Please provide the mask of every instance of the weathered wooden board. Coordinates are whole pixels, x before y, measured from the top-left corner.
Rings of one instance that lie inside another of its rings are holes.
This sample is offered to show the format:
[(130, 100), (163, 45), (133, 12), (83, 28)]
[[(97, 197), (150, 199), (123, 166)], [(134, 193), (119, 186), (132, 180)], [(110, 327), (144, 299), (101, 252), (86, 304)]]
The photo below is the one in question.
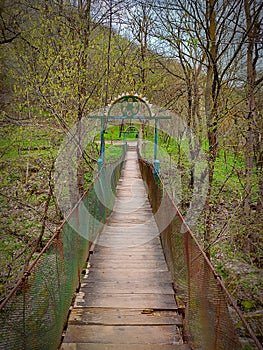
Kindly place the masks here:
[[(143, 245), (133, 248), (127, 248), (122, 250), (124, 251), (128, 250), (130, 252), (141, 250), (158, 250), (162, 249), (161, 245), (160, 244), (160, 239), (156, 237), (152, 238), (148, 240), (148, 238), (149, 237), (145, 236), (147, 239)], [(108, 250), (112, 250), (120, 253), (120, 250), (117, 248), (113, 248), (115, 247), (110, 248), (103, 246), (97, 245), (95, 248), (95, 252), (100, 251), (104, 249)], [(103, 232), (104, 233), (100, 235), (100, 237), (107, 234)], [(99, 243), (97, 242), (96, 242), (97, 244)]]
[(120, 259), (125, 260), (129, 259), (134, 261), (139, 260), (147, 260), (164, 261), (163, 251), (160, 249), (148, 250), (145, 248), (138, 247), (134, 248), (130, 248), (130, 250), (126, 250), (124, 251), (117, 249), (104, 248), (98, 249), (94, 252), (93, 251), (94, 258), (97, 258), (105, 260), (109, 259), (110, 260), (115, 260), (119, 261)]
[(142, 309), (108, 308), (101, 308), (93, 307), (91, 308), (77, 308), (72, 310), (69, 320), (69, 324), (80, 325), (148, 325), (173, 325), (182, 326), (182, 320), (180, 316), (175, 312), (177, 311), (167, 310)]
[(116, 269), (127, 270), (134, 269), (135, 265), (138, 270), (140, 269), (156, 271), (161, 270), (168, 270), (166, 264), (164, 260), (162, 261), (151, 260), (147, 259), (147, 263), (146, 264), (146, 260), (141, 259), (141, 260), (130, 259), (130, 261), (126, 259), (123, 259), (123, 260), (120, 267), (120, 260), (99, 259), (100, 260), (92, 260), (90, 266), (95, 268), (104, 270), (108, 269), (113, 270), (111, 269)]
[(174, 295), (169, 294), (165, 295), (157, 294), (107, 294), (100, 294), (98, 299), (98, 294), (86, 293), (87, 289), (80, 291), (77, 296), (75, 302), (74, 307), (105, 307), (114, 308), (112, 307), (121, 308), (145, 308), (177, 310), (177, 306), (175, 302)]
[(64, 341), (72, 343), (77, 342), (84, 343), (121, 344), (178, 344), (182, 343), (181, 336), (178, 327), (174, 325), (134, 326), (127, 326), (123, 325), (119, 326), (97, 325), (89, 325), (85, 326), (71, 325), (68, 329)]
[(150, 247), (146, 247), (145, 245), (137, 246), (136, 247), (123, 249), (98, 246), (97, 244), (96, 249), (93, 253), (95, 256), (99, 254), (102, 258), (111, 257), (123, 257), (127, 256), (134, 257), (142, 257), (140, 258), (147, 257), (145, 258), (150, 257), (163, 258), (163, 251), (159, 244), (158, 246)]
[(141, 246), (144, 242), (144, 240), (139, 238), (138, 239), (134, 238), (130, 239), (124, 241), (123, 239), (115, 238), (109, 238), (105, 237), (105, 238), (98, 241), (97, 244), (103, 245), (104, 246), (117, 248), (121, 249), (129, 247), (134, 247)]
[(191, 350), (190, 346), (186, 344), (180, 344), (172, 345), (162, 344), (160, 348), (160, 344), (103, 344), (81, 343), (63, 343), (61, 349), (62, 350)]
[(132, 281), (132, 282), (149, 280), (150, 281), (156, 279), (160, 281), (167, 282), (172, 281), (169, 271), (150, 271), (146, 269), (144, 270), (126, 270), (128, 271), (122, 270), (116, 271), (116, 269), (108, 270), (109, 269), (101, 270), (96, 270), (92, 268), (89, 273), (88, 276), (83, 279), (84, 282), (89, 279), (93, 279), (95, 281), (118, 281), (122, 282), (127, 281)]
[(161, 281), (157, 281), (149, 282), (151, 281), (133, 282), (128, 281), (122, 283), (118, 281), (114, 282), (96, 281), (90, 280), (81, 284), (81, 290), (86, 291), (91, 293), (108, 294), (160, 294), (164, 295), (165, 294), (169, 294), (174, 295), (174, 291), (171, 283)]
[[(145, 262), (145, 267), (147, 266), (147, 262), (152, 263), (157, 263), (155, 264), (161, 263), (165, 263), (166, 265), (166, 262), (161, 252), (157, 252), (149, 254), (142, 250), (141, 251), (135, 252), (131, 254), (128, 252), (122, 253), (117, 256), (108, 252), (104, 251), (96, 252), (90, 259), (90, 264), (94, 266), (94, 265), (97, 261), (98, 263), (103, 262), (107, 263), (108, 262), (119, 262), (120, 267), (121, 267), (123, 263), (132, 263), (136, 264), (136, 262), (141, 263)], [(117, 251), (116, 254), (118, 254)]]
[(132, 262), (133, 263), (139, 262), (138, 263), (146, 261), (150, 263), (151, 262), (153, 262), (157, 264), (160, 263), (166, 263), (161, 251), (155, 252), (155, 254), (149, 254), (149, 252), (146, 254), (141, 251), (133, 251), (133, 253), (128, 251), (123, 252), (119, 252), (118, 256), (116, 255), (109, 254), (109, 252), (101, 250), (99, 254), (97, 252), (94, 254), (90, 256), (89, 262), (92, 264), (94, 261), (99, 263), (100, 262), (108, 262), (106, 261), (113, 262), (119, 262), (121, 258), (122, 259), (128, 263)]

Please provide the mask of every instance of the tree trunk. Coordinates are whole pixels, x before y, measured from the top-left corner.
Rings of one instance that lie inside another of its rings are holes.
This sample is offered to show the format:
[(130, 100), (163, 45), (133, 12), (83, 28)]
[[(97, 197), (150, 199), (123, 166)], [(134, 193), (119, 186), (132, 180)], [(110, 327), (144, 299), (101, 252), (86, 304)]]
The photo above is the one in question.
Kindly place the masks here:
[(207, 123), (207, 129), (209, 149), (208, 151), (209, 175), (209, 188), (206, 201), (206, 222), (205, 243), (207, 255), (210, 256), (208, 247), (211, 239), (211, 192), (213, 181), (215, 162), (218, 151), (217, 139), (216, 135), (217, 129), (217, 81), (217, 74), (216, 65), (217, 53), (216, 30), (217, 28), (215, 6), (215, 0), (209, 0), (207, 3), (207, 8), (206, 15), (208, 24), (207, 33), (209, 39), (207, 48), (208, 64), (205, 97), (205, 107)]
[(246, 170), (245, 189), (244, 210), (245, 216), (249, 216), (251, 209), (252, 187), (253, 159), (253, 140), (254, 136), (253, 127), (253, 121), (255, 117), (256, 110), (255, 95), (256, 69), (255, 61), (253, 63), (254, 49), (254, 43), (256, 34), (255, 29), (255, 25), (252, 25), (252, 20), (250, 4), (250, 0), (245, 0), (244, 3), (246, 19), (247, 31), (248, 36), (247, 57), (247, 86), (248, 84), (247, 93), (247, 122), (248, 122), (246, 138), (245, 156)]
[[(245, 161), (246, 165), (246, 174), (245, 185), (244, 192), (245, 190), (244, 207), (244, 212), (246, 216), (249, 216), (251, 211), (251, 203), (252, 191), (252, 187), (253, 159), (253, 133), (251, 125), (250, 127), (249, 125), (246, 137), (245, 155), (246, 159)], [(250, 117), (248, 117), (248, 122), (251, 123)]]
[[(83, 115), (83, 102), (86, 91), (82, 83), (82, 79), (79, 77), (78, 90), (78, 114), (77, 137), (77, 180), (78, 194), (80, 198), (84, 193), (85, 175), (85, 171), (83, 159), (82, 138), (82, 126), (81, 122)], [(83, 67), (87, 66), (87, 52), (89, 44), (90, 35), (91, 17), (91, 0), (86, 1), (78, 0), (78, 9), (79, 15), (83, 29), (81, 35), (82, 33), (82, 40), (84, 44), (85, 53), (79, 58), (78, 63), (78, 70), (80, 74)]]

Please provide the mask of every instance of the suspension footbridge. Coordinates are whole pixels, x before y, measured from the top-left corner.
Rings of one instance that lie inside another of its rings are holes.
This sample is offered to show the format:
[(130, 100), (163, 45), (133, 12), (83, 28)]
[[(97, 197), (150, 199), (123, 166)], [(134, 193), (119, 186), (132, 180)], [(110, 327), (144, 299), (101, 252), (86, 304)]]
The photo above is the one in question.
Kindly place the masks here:
[[(103, 159), (103, 141), (105, 116), (101, 116), (101, 136), (102, 144), (98, 175), (80, 200), (76, 203), (62, 224), (3, 301), (0, 306), (0, 349), (29, 350), (87, 350), (171, 350), (243, 350), (240, 338), (240, 327), (251, 340), (255, 348), (262, 350), (262, 346), (213, 267), (210, 261), (188, 226), (162, 181), (159, 171), (159, 162), (156, 157), (157, 125), (158, 118), (150, 116), (155, 122), (155, 144), (153, 165), (146, 161), (134, 145), (127, 149), (127, 144), (122, 145), (122, 156), (115, 162), (104, 164)], [(146, 102), (132, 95), (122, 97), (110, 106), (107, 116), (112, 112), (116, 118), (141, 116), (151, 111)], [(70, 196), (70, 190), (64, 185), (63, 196)], [(137, 103), (142, 103), (142, 110), (138, 107)]]
[(167, 267), (158, 233), (158, 229), (154, 219), (143, 182), (140, 173), (136, 150), (131, 150), (127, 152), (125, 164), (117, 188), (115, 202), (111, 216), (107, 220), (101, 233), (98, 238), (87, 269), (70, 315), (68, 325), (61, 349), (74, 349), (73, 344), (88, 349), (122, 349), (126, 348), (131, 349), (176, 349), (185, 350), (191, 348), (183, 344), (183, 338), (180, 329), (182, 329), (182, 318), (179, 314), (172, 283), (172, 277)]

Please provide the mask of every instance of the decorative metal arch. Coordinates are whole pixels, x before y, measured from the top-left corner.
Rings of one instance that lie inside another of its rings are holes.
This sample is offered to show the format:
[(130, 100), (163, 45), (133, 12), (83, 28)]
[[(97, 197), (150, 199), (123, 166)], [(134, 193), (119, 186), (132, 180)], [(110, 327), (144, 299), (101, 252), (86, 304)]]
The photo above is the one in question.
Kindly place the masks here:
[(114, 100), (110, 103), (102, 115), (91, 115), (87, 118), (97, 118), (101, 119), (101, 135), (100, 133), (101, 145), (100, 158), (98, 161), (99, 169), (101, 169), (103, 165), (104, 155), (104, 142), (105, 122), (109, 119), (130, 119), (134, 120), (137, 119), (141, 121), (146, 120), (155, 120), (154, 150), (154, 165), (155, 173), (159, 173), (160, 162), (157, 159), (158, 137), (158, 119), (171, 119), (170, 115), (166, 113), (163, 109), (159, 109), (153, 113), (152, 106), (143, 96), (135, 93), (125, 93), (120, 95)]
[(120, 96), (114, 100), (110, 103), (106, 112), (106, 117), (112, 119), (127, 119), (125, 118), (134, 119), (153, 119), (152, 115), (151, 106), (145, 98), (141, 95), (136, 94), (132, 93), (127, 93)]
[[(136, 134), (138, 138), (139, 133), (140, 133), (139, 129), (135, 126), (134, 125), (130, 125), (122, 132), (124, 136), (123, 140), (124, 139), (125, 142), (127, 139), (127, 134)], [(131, 129), (135, 129), (136, 130), (131, 130)], [(129, 131), (130, 130), (132, 131)]]

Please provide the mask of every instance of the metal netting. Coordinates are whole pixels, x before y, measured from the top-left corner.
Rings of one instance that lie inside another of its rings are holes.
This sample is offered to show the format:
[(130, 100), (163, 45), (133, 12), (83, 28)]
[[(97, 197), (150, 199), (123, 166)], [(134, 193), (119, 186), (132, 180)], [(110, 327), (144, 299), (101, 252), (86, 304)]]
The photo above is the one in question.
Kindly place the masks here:
[[(161, 240), (168, 266), (171, 272), (176, 293), (177, 298), (181, 303), (182, 313), (184, 317), (185, 330), (185, 340), (196, 350), (240, 350), (242, 347), (238, 333), (238, 327), (242, 322), (256, 345), (250, 349), (263, 349), (250, 327), (244, 318), (205, 254), (196, 240), (192, 233), (186, 225), (183, 218), (162, 183), (159, 177), (153, 173), (153, 166), (149, 163), (140, 158), (139, 163), (143, 179), (147, 185), (149, 198), (161, 236)], [(236, 321), (229, 312), (230, 306), (235, 315)]]
[(102, 228), (106, 218), (110, 214), (113, 207), (116, 187), (120, 175), (125, 154), (125, 148), (123, 148), (123, 154), (117, 162), (105, 165), (95, 180), (68, 218), (54, 235), (24, 276), (20, 280), (15, 288), (1, 305), (0, 320), (0, 349), (29, 350), (38, 350), (57, 349), (60, 343), (62, 334), (74, 293), (80, 282), (81, 274), (88, 257), (91, 244)]

